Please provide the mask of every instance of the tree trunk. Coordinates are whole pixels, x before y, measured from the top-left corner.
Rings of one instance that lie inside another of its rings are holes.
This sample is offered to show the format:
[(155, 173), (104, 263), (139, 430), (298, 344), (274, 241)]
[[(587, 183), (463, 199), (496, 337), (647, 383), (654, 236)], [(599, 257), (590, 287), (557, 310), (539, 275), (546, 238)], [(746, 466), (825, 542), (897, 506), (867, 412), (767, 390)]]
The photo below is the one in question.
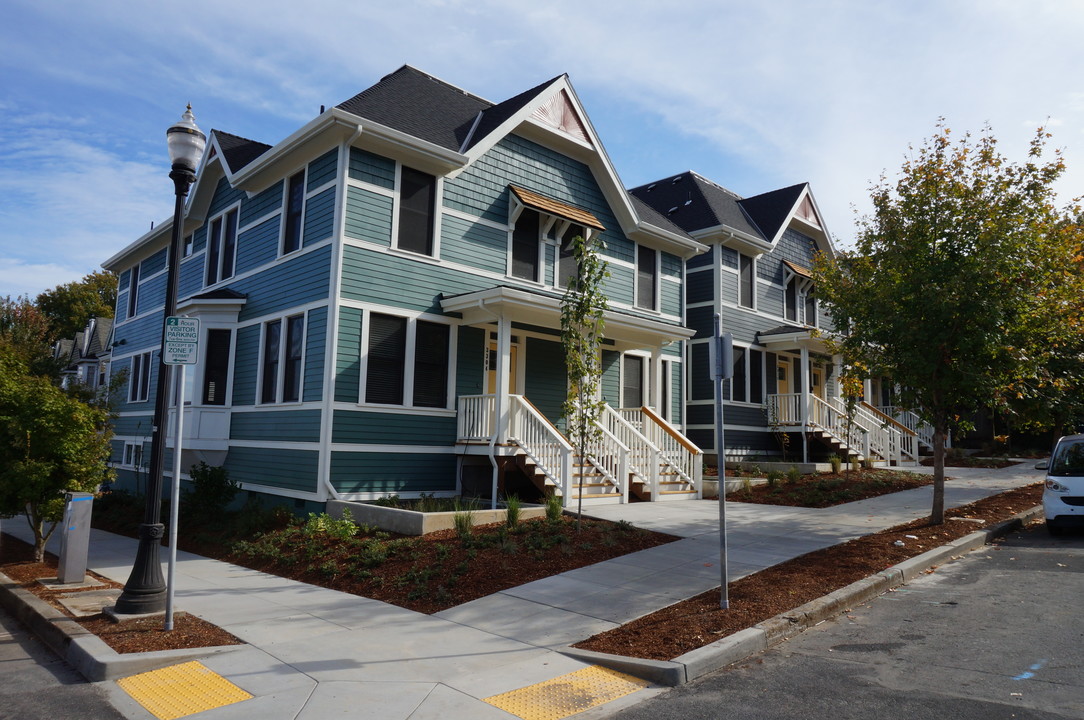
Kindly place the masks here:
[(929, 523), (933, 525), (943, 524), (944, 520), (945, 441), (946, 431), (942, 426), (935, 427), (933, 438), (934, 467), (933, 480), (933, 503)]

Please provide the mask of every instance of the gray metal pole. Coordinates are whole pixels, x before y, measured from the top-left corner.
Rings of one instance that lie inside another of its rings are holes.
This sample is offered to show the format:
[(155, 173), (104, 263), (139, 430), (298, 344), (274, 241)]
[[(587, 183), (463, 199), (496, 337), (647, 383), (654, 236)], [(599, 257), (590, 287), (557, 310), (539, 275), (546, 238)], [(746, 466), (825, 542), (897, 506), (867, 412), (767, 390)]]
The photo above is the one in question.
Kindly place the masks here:
[(185, 364), (179, 364), (177, 376), (177, 404), (175, 421), (174, 446), (172, 461), (172, 488), (170, 508), (169, 539), (169, 551), (167, 571), (167, 590), (164, 629), (168, 632), (174, 628), (174, 614), (175, 572), (177, 553), (179, 508), (181, 457), (183, 430), (184, 391), (186, 368)]
[(714, 335), (715, 361), (712, 368), (714, 383), (715, 411), (715, 442), (717, 458), (719, 487), (718, 494), (720, 548), (720, 609), (729, 609), (728, 588), (728, 561), (726, 525), (726, 497), (725, 448), (724, 440), (723, 381), (733, 370), (726, 366), (720, 314), (715, 314), (714, 319)]

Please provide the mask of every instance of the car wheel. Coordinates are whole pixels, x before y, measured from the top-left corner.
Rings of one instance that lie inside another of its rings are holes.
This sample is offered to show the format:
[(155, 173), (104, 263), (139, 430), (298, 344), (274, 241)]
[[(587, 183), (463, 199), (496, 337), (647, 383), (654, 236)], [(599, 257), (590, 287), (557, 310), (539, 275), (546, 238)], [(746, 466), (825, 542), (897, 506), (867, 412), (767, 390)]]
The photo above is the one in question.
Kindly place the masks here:
[(1046, 526), (1048, 533), (1052, 536), (1058, 536), (1063, 533), (1063, 529), (1061, 525), (1052, 519), (1048, 518), (1046, 521)]

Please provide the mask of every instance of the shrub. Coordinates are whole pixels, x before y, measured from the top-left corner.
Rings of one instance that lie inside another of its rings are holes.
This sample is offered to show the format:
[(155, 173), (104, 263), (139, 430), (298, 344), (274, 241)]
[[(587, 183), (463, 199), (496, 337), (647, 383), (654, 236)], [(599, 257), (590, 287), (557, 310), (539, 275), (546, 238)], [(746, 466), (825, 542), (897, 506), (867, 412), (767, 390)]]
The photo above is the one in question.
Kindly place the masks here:
[(784, 473), (782, 471), (773, 469), (767, 473), (767, 485), (772, 488), (776, 487), (779, 481), (784, 478)]
[(787, 471), (786, 474), (787, 482), (793, 484), (797, 483), (801, 479), (801, 474), (797, 467), (792, 465)]
[(857, 472), (860, 468), (860, 462), (857, 456), (851, 456), (850, 460), (851, 470)]
[(742, 488), (743, 492), (748, 493), (752, 492), (752, 483), (750, 477), (741, 477), (742, 483)]
[(831, 454), (828, 459), (830, 464), (831, 464), (832, 472), (836, 474), (840, 474), (842, 467), (842, 458), (837, 454)]
[(180, 509), (184, 512), (187, 519), (197, 522), (212, 523), (220, 521), (224, 516), (227, 508), (233, 501), (242, 487), (230, 479), (227, 470), (220, 466), (211, 466), (202, 461), (197, 465), (193, 465), (189, 472), (193, 490), (185, 489), (182, 494)]
[(545, 499), (546, 515), (547, 521), (555, 524), (561, 521), (563, 514), (562, 498), (552, 491)]
[(513, 531), (519, 527), (521, 516), (522, 504), (517, 495), (507, 495), (505, 499), (506, 517), (506, 526)]
[(457, 498), (455, 505), (455, 509), (453, 517), (453, 526), (457, 535), (461, 540), (465, 540), (471, 536), (473, 530), (474, 520), (473, 510), (467, 505), (461, 504)]
[(353, 522), (349, 509), (343, 509), (341, 520), (333, 518), (325, 512), (318, 514), (310, 513), (304, 527), (304, 534), (311, 537), (321, 533), (338, 540), (348, 540), (354, 537), (358, 530), (357, 524)]

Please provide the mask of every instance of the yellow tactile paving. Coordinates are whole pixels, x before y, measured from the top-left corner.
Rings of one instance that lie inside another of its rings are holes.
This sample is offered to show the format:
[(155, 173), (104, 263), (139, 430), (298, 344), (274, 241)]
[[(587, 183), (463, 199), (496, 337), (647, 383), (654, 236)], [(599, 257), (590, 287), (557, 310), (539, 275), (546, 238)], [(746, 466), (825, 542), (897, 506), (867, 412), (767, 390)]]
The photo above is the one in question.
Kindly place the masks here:
[(161, 720), (170, 720), (249, 699), (253, 696), (196, 661), (193, 661), (131, 676), (118, 680), (118, 685), (150, 712)]
[(483, 699), (488, 703), (526, 720), (558, 720), (619, 698), (646, 687), (648, 682), (630, 675), (599, 666), (591, 666), (544, 682)]

